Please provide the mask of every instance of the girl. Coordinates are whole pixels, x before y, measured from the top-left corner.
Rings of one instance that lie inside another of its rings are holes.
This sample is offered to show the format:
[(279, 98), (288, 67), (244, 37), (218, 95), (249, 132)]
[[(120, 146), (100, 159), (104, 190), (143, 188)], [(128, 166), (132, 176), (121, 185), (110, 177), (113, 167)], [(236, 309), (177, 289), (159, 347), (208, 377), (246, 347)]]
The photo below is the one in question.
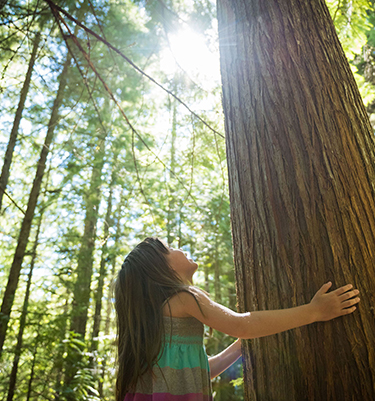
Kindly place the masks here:
[(324, 284), (308, 304), (288, 309), (279, 310), (238, 313), (212, 301), (205, 292), (191, 285), (192, 277), (198, 266), (192, 259), (188, 259), (183, 251), (170, 248), (157, 238), (147, 238), (128, 254), (118, 275), (115, 285), (115, 302), (118, 330), (118, 371), (116, 385), (116, 401), (207, 401), (212, 400), (210, 379), (217, 376), (238, 359), (241, 353), (239, 340), (215, 357), (207, 358), (203, 345), (203, 324), (239, 339), (247, 339), (266, 336), (319, 321), (325, 321), (351, 313), (357, 308), (353, 305), (359, 303), (358, 290), (353, 290), (350, 284), (328, 293), (331, 283)]

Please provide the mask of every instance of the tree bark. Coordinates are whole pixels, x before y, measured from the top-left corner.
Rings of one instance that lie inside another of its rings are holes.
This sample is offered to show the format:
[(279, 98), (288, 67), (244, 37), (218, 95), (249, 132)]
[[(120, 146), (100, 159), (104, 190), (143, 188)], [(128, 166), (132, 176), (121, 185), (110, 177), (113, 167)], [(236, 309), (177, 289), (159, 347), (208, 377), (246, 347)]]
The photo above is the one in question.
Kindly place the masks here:
[(334, 28), (324, 0), (218, 0), (218, 13), (222, 79), (234, 253), (239, 307), (241, 311), (285, 308), (308, 302), (324, 282), (332, 280), (335, 288), (350, 282), (361, 291), (362, 297), (358, 310), (354, 314), (323, 323), (318, 323), (274, 336), (247, 341), (244, 348), (245, 399), (289, 401), (318, 400), (375, 400), (375, 298), (375, 200), (375, 145), (373, 133), (357, 87)]
[(18, 366), (23, 344), (23, 334), (26, 324), (26, 320), (28, 309), (29, 298), (33, 272), (36, 256), (36, 252), (39, 240), (40, 231), (42, 222), (43, 212), (41, 212), (38, 223), (37, 230), (33, 247), (32, 251), (32, 255), (28, 277), (26, 289), (22, 311), (20, 321), (20, 325), (18, 334), (16, 347), (14, 352), (14, 356), (8, 391), (7, 401), (12, 401), (13, 399), (17, 376)]
[(218, 259), (218, 225), (216, 222), (214, 235), (215, 237), (215, 249), (213, 250), (213, 254), (214, 276), (215, 299), (216, 302), (220, 303), (222, 302), (221, 283), (220, 279), (221, 275), (220, 267), (220, 263)]
[[(107, 242), (109, 237), (109, 228), (113, 225), (112, 214), (113, 190), (116, 179), (116, 168), (117, 156), (115, 153), (113, 160), (113, 167), (111, 181), (109, 186), (110, 190), (107, 205), (107, 210), (104, 223), (103, 236), (103, 241), (100, 264), (98, 283), (97, 289), (95, 293), (95, 309), (94, 320), (91, 338), (91, 345), (90, 352), (93, 353), (97, 352), (98, 346), (98, 338), (100, 330), (102, 303), (104, 283), (107, 273), (107, 269), (106, 269), (109, 259)], [(90, 359), (90, 364), (93, 368), (94, 355)]]
[[(98, 212), (101, 196), (101, 177), (104, 164), (105, 146), (105, 139), (108, 132), (104, 132), (95, 154), (90, 181), (90, 186), (86, 200), (86, 211), (84, 223), (84, 231), (78, 257), (77, 270), (77, 278), (74, 287), (70, 331), (78, 335), (78, 339), (83, 342), (85, 338), (88, 315), (88, 311), (90, 303), (91, 284), (93, 267), (93, 258), (95, 247), (96, 233), (96, 229), (98, 217)], [(65, 382), (65, 387), (70, 387), (78, 368), (78, 365), (81, 359), (83, 348), (80, 353), (75, 349), (71, 348), (66, 359)], [(73, 391), (67, 395), (67, 399), (73, 401), (75, 396)]]
[(34, 379), (35, 373), (36, 359), (38, 348), (40, 333), (40, 329), (41, 323), (39, 323), (37, 329), (37, 335), (35, 339), (35, 343), (34, 347), (33, 356), (30, 375), (28, 382), (28, 389), (26, 399), (26, 401), (30, 400), (32, 396), (32, 386)]
[(56, 372), (56, 376), (54, 388), (54, 400), (60, 400), (61, 396), (62, 388), (64, 384), (62, 378), (63, 380), (64, 355), (68, 348), (66, 342), (62, 341), (66, 338), (68, 323), (68, 317), (70, 301), (69, 302), (70, 293), (68, 292), (65, 300), (63, 312), (61, 316), (61, 323), (58, 338), (61, 340), (62, 344), (61, 343), (54, 359), (54, 364), (51, 370), (52, 372)]
[(100, 262), (100, 266), (98, 282), (98, 286), (95, 295), (95, 308), (94, 321), (91, 339), (91, 347), (90, 352), (97, 351), (98, 346), (98, 342), (97, 338), (99, 334), (100, 329), (101, 315), (104, 281), (107, 272), (106, 269), (106, 265), (108, 257), (108, 249), (107, 242), (109, 230), (109, 221), (111, 212), (112, 204), (113, 189), (111, 187), (108, 202), (107, 213), (105, 221), (104, 230), (104, 243), (102, 247), (102, 253)]
[[(171, 245), (176, 238), (175, 225), (176, 227), (176, 210), (175, 189), (176, 189), (174, 185), (169, 185), (167, 219), (167, 243)], [(171, 140), (171, 144), (170, 155), (171, 159), (170, 166), (170, 181), (175, 179), (175, 172), (176, 162), (175, 158), (176, 148), (177, 126), (177, 107), (176, 100), (173, 98), (171, 108), (172, 106), (172, 119)], [(177, 90), (177, 85), (174, 85), (175, 94)]]
[[(116, 229), (114, 237), (114, 250), (112, 249), (109, 253), (109, 257), (108, 264), (111, 264), (111, 284), (115, 279), (117, 271), (116, 254), (117, 245), (119, 241), (121, 234), (122, 229), (122, 225), (120, 224), (122, 212), (122, 208), (124, 201), (124, 187), (123, 187), (117, 207), (115, 213)], [(112, 300), (111, 301), (113, 295), (112, 292), (113, 290), (110, 286), (107, 297), (106, 314), (104, 329), (104, 336), (108, 336), (110, 332), (110, 326), (112, 321), (111, 317), (113, 305)], [(103, 393), (103, 385), (105, 381), (105, 377), (106, 371), (107, 361), (110, 357), (110, 353), (107, 349), (103, 357), (101, 369), (101, 376), (98, 383), (98, 391), (102, 400), (104, 396)], [(130, 197), (131, 194), (127, 195)]]
[(27, 209), (22, 224), (14, 257), (10, 271), (7, 286), (4, 295), (0, 315), (0, 357), (2, 350), (15, 294), (17, 287), (22, 264), (28, 242), (30, 231), (39, 194), (42, 180), (44, 175), (49, 148), (52, 142), (56, 126), (58, 122), (58, 114), (60, 106), (62, 102), (66, 82), (67, 74), (71, 58), (70, 54), (68, 54), (62, 71), (60, 75), (60, 82), (56, 97), (53, 104), (52, 111), (44, 143), (42, 147), (32, 188), (30, 194)]
[[(3, 196), (7, 186), (9, 178), (9, 174), (14, 150), (18, 134), (19, 127), (26, 99), (30, 85), (31, 77), (35, 62), (40, 40), (40, 32), (38, 32), (35, 37), (32, 51), (25, 80), (22, 88), (19, 102), (9, 140), (4, 158), (4, 161), (0, 178), (0, 210), (1, 212)], [(1, 8), (1, 1), (0, 3), (0, 10)]]
[(77, 280), (74, 289), (74, 294), (71, 329), (85, 337), (87, 319), (87, 313), (89, 305), (91, 280), (93, 263), (93, 253), (95, 245), (96, 233), (96, 227), (98, 216), (98, 211), (101, 195), (101, 176), (104, 163), (104, 141), (100, 144), (100, 148), (97, 152), (92, 170), (89, 191), (86, 202), (86, 212), (84, 226), (84, 232), (80, 249), (78, 256), (77, 275)]

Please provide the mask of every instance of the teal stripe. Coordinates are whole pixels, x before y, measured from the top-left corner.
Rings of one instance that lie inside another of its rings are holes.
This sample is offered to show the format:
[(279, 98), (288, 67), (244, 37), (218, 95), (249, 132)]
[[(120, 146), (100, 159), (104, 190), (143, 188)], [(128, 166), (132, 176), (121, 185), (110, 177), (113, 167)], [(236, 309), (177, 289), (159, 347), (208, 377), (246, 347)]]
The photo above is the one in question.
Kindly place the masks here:
[(173, 344), (170, 346), (165, 346), (160, 358), (157, 363), (160, 368), (169, 367), (175, 369), (179, 369), (200, 367), (209, 371), (208, 359), (205, 351), (203, 345), (199, 344)]

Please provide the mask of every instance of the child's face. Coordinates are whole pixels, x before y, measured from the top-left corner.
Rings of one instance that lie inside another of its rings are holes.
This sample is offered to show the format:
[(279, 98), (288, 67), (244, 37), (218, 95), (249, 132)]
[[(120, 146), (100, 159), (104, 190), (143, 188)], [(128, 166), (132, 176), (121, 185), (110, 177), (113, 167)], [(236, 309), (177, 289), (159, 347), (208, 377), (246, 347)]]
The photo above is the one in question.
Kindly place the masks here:
[(172, 269), (176, 271), (182, 279), (184, 283), (188, 284), (192, 282), (192, 277), (199, 265), (191, 259), (189, 259), (184, 252), (180, 249), (176, 249), (169, 247), (169, 253), (166, 257)]

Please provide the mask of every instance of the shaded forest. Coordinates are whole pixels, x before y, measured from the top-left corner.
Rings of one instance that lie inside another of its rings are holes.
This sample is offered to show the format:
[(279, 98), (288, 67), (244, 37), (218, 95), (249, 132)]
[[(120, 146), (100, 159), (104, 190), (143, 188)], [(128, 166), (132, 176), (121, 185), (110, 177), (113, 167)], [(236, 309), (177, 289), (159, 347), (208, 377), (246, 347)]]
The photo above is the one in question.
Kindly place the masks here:
[[(194, 283), (210, 293), (215, 300), (236, 310), (236, 289), (234, 276), (219, 62), (215, 3), (209, 0), (147, 1), (65, 1), (55, 4), (48, 0), (0, 1), (0, 143), (1, 165), (0, 188), (0, 292), (2, 305), (0, 317), (0, 399), (113, 400), (115, 365), (115, 333), (112, 282), (126, 254), (146, 236), (159, 236), (194, 256), (200, 267)], [(330, 1), (328, 5), (343, 47), (353, 70), (371, 121), (375, 126), (375, 15), (372, 1)], [(212, 382), (216, 400), (243, 400), (240, 362)], [(208, 354), (216, 354), (234, 340), (221, 333), (207, 331), (206, 346)]]

